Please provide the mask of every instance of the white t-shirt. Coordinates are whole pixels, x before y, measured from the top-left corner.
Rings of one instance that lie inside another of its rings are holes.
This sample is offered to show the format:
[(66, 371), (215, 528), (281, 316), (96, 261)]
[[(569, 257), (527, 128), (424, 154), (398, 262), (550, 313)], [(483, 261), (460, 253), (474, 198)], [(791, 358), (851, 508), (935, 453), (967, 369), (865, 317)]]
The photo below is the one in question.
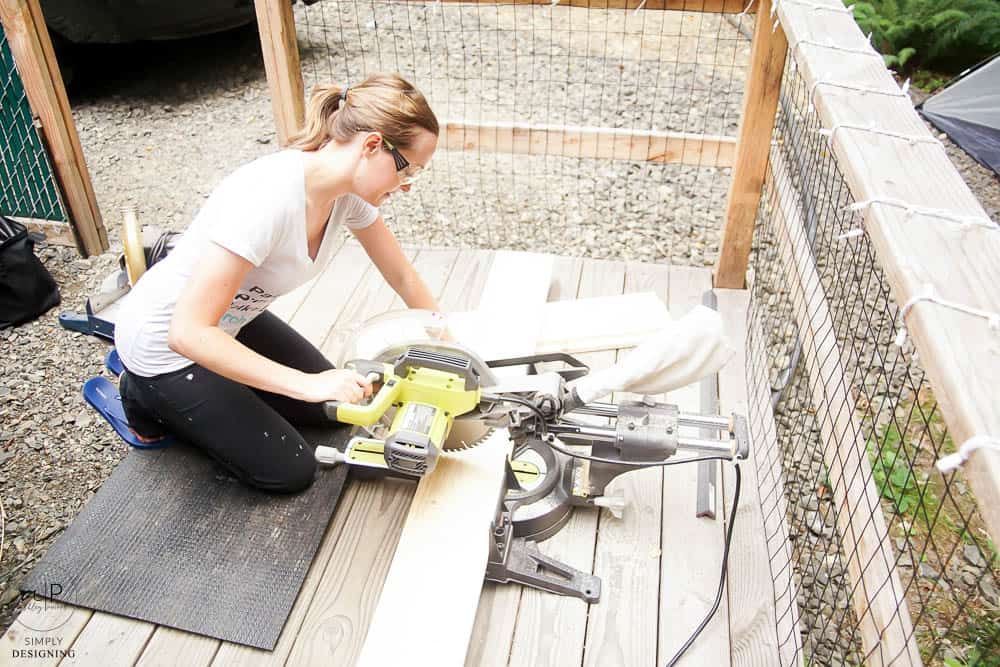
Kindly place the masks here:
[(233, 336), (279, 296), (291, 291), (320, 272), (329, 260), (335, 243), (334, 239), (341, 224), (353, 229), (368, 227), (377, 219), (378, 209), (352, 193), (342, 196), (335, 201), (315, 262), (309, 258), (305, 214), (304, 158), (301, 150), (287, 149), (258, 159), (241, 167), (224, 179), (212, 193), (184, 235), (169, 255), (146, 272), (123, 300), (116, 317), (115, 343), (122, 361), (131, 372), (148, 377), (181, 369), (193, 362), (169, 349), (167, 341), (169, 326), (177, 300), (208, 244), (213, 242), (245, 258), (254, 265), (239, 288), (231, 304), (219, 321), (220, 328)]

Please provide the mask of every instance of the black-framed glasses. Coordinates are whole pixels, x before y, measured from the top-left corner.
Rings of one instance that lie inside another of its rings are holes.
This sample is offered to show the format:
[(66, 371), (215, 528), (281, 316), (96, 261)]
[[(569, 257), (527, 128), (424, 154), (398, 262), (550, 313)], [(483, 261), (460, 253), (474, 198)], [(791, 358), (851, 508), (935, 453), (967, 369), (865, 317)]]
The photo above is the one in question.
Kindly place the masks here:
[(382, 138), (383, 144), (393, 157), (396, 169), (400, 176), (402, 185), (411, 185), (423, 168), (418, 165), (411, 165), (407, 159), (403, 156), (393, 144), (383, 137)]

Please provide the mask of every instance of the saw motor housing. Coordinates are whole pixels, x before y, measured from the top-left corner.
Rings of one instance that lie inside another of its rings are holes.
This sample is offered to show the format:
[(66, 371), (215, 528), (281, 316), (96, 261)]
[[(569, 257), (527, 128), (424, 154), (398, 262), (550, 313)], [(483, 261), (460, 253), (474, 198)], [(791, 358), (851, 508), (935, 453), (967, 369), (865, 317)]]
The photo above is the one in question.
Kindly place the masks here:
[(360, 405), (331, 401), (326, 404), (327, 415), (334, 420), (372, 430), (395, 408), (395, 412), (384, 437), (355, 437), (349, 442), (345, 455), (349, 463), (383, 469), (409, 476), (421, 477), (433, 470), (457, 417), (475, 410), (479, 406), (481, 392), (479, 374), (469, 358), (440, 351), (413, 347), (406, 350), (391, 363), (362, 360), (349, 361), (346, 366), (367, 377), (380, 388), (368, 404)]

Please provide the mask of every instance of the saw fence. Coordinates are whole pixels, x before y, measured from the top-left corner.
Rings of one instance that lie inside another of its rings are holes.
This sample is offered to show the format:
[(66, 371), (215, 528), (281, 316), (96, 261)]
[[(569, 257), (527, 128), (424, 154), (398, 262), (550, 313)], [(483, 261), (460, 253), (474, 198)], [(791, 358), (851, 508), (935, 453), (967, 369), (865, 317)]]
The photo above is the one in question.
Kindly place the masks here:
[[(1000, 556), (1000, 453), (980, 450), (957, 472), (940, 473), (933, 464), (975, 436), (1000, 437), (1000, 415), (994, 403), (1000, 372), (1000, 335), (990, 314), (1000, 312), (1000, 235), (843, 6), (831, 0), (676, 2), (322, 2), (290, 9), (281, 3), (257, 0), (264, 49), (280, 136), (285, 137), (301, 122), (304, 94), (315, 81), (353, 82), (374, 71), (397, 71), (422, 89), (445, 124), (435, 165), (404, 205), (390, 204), (385, 213), (399, 236), (412, 243), (540, 250), (550, 238), (577, 239), (580, 255), (687, 260), (718, 257), (714, 284), (750, 290), (746, 353), (750, 418), (757, 448), (750, 476), (757, 526), (767, 542), (766, 572), (749, 572), (746, 587), (765, 579), (775, 610), (768, 624), (782, 664), (996, 664), (1000, 659)], [(731, 660), (740, 664), (753, 662), (752, 649), (740, 643), (740, 611), (740, 579), (730, 577)], [(667, 224), (708, 242), (677, 256), (654, 237)], [(623, 231), (619, 243), (596, 242), (589, 220), (612, 217)], [(419, 222), (432, 216), (449, 220), (448, 238), (428, 237)], [(709, 239), (723, 228), (718, 248)], [(918, 299), (931, 293), (946, 303)]]

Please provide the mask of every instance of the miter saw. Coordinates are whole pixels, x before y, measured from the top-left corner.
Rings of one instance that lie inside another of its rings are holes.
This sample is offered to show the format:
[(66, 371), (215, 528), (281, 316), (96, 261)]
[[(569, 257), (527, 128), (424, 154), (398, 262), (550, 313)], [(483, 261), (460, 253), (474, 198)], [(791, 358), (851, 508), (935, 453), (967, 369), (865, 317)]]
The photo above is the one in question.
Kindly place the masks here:
[[(723, 337), (719, 315), (706, 307), (699, 307), (632, 351), (617, 366), (595, 373), (571, 355), (558, 353), (488, 361), (461, 344), (438, 339), (433, 332), (446, 329), (438, 314), (408, 311), (382, 318), (355, 331), (340, 365), (366, 376), (378, 389), (366, 404), (326, 403), (329, 418), (361, 427), (343, 450), (321, 446), (316, 449), (317, 461), (327, 464), (347, 463), (359, 471), (417, 479), (433, 470), (442, 453), (476, 446), (504, 427), (513, 446), (490, 535), (489, 580), (518, 583), (596, 603), (600, 598), (600, 579), (542, 555), (536, 544), (562, 529), (576, 506), (600, 506), (620, 515), (624, 499), (605, 496), (606, 487), (615, 477), (638, 468), (704, 460), (734, 461), (748, 457), (749, 442), (745, 417), (691, 414), (650, 397), (693, 382), (719, 369), (732, 353)], [(381, 345), (363, 358), (350, 358), (371, 331), (394, 332), (399, 341)], [(608, 403), (596, 401), (617, 391), (645, 394), (638, 399)], [(412, 335), (399, 333), (413, 329), (412, 318), (426, 318)], [(526, 367), (529, 374), (504, 372), (511, 367)], [(696, 456), (667, 461), (682, 451)], [(705, 438), (706, 429), (717, 433), (717, 439)]]

